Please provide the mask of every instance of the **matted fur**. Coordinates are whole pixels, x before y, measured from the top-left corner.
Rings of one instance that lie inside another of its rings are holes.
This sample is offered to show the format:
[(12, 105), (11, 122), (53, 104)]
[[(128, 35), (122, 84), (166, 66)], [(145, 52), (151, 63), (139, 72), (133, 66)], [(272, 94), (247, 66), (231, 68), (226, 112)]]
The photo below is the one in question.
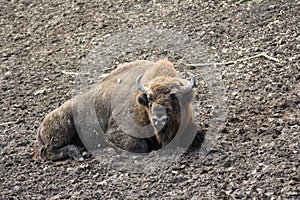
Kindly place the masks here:
[[(178, 134), (184, 136), (196, 131), (197, 126), (192, 115), (192, 106), (191, 102), (194, 94), (192, 90), (184, 95), (181, 91), (180, 88), (188, 83), (188, 82), (179, 78), (172, 63), (163, 59), (155, 63), (147, 61), (137, 61), (121, 65), (113, 71), (93, 88), (81, 95), (79, 95), (66, 102), (60, 107), (48, 114), (44, 119), (38, 130), (37, 137), (39, 144), (39, 149), (36, 154), (36, 158), (55, 160), (65, 159), (66, 157), (80, 158), (80, 149), (78, 148), (83, 146), (76, 129), (73, 114), (73, 106), (86, 105), (94, 100), (96, 113), (102, 130), (113, 143), (126, 150), (136, 152), (149, 152), (160, 148), (166, 145)], [(111, 108), (111, 104), (116, 87), (120, 90), (125, 90), (129, 87), (126, 82), (122, 82), (122, 78), (124, 74), (134, 80), (141, 71), (143, 76), (141, 82), (145, 87), (150, 88), (146, 95), (136, 88), (129, 96), (128, 110), (132, 110), (133, 116), (131, 120), (134, 120), (137, 125), (144, 126), (151, 124), (151, 113), (149, 105), (143, 105), (138, 101), (139, 97), (151, 97), (151, 106), (160, 105), (164, 107), (168, 117), (166, 124), (161, 130), (156, 130), (155, 126), (149, 126), (148, 132), (152, 132), (153, 137), (143, 138), (138, 138), (128, 135), (116, 124), (112, 113), (117, 110), (122, 108), (123, 104), (118, 104)], [(182, 144), (182, 138), (178, 145)]]

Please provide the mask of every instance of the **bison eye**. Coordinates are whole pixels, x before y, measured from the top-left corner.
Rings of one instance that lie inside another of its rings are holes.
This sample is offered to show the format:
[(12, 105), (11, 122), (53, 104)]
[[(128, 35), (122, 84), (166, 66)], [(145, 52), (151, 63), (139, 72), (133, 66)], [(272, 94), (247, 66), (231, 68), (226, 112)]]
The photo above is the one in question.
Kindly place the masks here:
[(153, 102), (151, 101), (148, 102), (148, 107), (152, 107)]
[(143, 95), (139, 95), (137, 98), (137, 102), (141, 105), (146, 106), (149, 104), (147, 97), (147, 95), (145, 94), (141, 94)]
[(137, 102), (141, 105), (151, 107), (153, 103), (153, 99), (152, 95), (146, 94), (142, 94), (137, 97)]
[(147, 94), (147, 97), (148, 107), (152, 107), (153, 101), (153, 96), (149, 94)]
[(149, 94), (147, 94), (147, 100), (150, 102), (154, 101), (153, 100), (153, 96)]

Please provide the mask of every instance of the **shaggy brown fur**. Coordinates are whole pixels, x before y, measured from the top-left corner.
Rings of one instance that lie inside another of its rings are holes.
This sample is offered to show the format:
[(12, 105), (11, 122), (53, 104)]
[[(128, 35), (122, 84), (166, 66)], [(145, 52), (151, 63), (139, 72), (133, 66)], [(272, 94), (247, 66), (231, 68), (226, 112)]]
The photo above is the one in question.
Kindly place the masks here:
[[(147, 152), (158, 149), (162, 146), (166, 145), (178, 134), (183, 136), (176, 144), (185, 144), (183, 138), (190, 133), (195, 131), (197, 127), (193, 119), (191, 101), (194, 95), (193, 91), (183, 94), (180, 88), (188, 83), (188, 82), (179, 78), (172, 64), (165, 60), (155, 63), (147, 61), (137, 61), (125, 64), (120, 66), (93, 88), (85, 93), (74, 98), (66, 102), (60, 107), (47, 115), (38, 130), (37, 137), (40, 146), (35, 157), (40, 159), (59, 160), (70, 157), (81, 160), (80, 151), (79, 147), (83, 146), (77, 132), (74, 120), (74, 109), (91, 105), (95, 105), (96, 114), (102, 130), (113, 143), (124, 149), (135, 152)], [(112, 113), (116, 110), (122, 108), (122, 104), (115, 107), (111, 107), (111, 103), (116, 87), (120, 92), (120, 88), (124, 90), (131, 87), (126, 81), (122, 82), (124, 74), (132, 79), (135, 79), (141, 72), (143, 75), (141, 82), (145, 87), (149, 88), (148, 94), (143, 93), (136, 88), (129, 98), (129, 108), (132, 112), (135, 123), (141, 126), (152, 124), (147, 130), (151, 136), (146, 138), (138, 138), (128, 135), (116, 124)], [(167, 115), (162, 118), (165, 125), (160, 129), (154, 126), (154, 121), (159, 114)], [(92, 132), (87, 137), (94, 137)], [(160, 112), (158, 112), (160, 108), (165, 108)]]

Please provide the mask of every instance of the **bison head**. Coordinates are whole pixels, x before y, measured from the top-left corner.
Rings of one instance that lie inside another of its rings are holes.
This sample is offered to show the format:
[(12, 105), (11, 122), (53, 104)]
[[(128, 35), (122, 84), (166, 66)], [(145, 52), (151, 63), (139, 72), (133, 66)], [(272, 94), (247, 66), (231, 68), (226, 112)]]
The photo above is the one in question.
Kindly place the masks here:
[(189, 119), (188, 114), (185, 110), (188, 110), (194, 93), (193, 93), (192, 89), (195, 85), (195, 76), (189, 72), (192, 81), (183, 86), (183, 80), (176, 77), (160, 77), (156, 78), (143, 86), (141, 83), (142, 76), (138, 76), (136, 80), (136, 85), (140, 91), (137, 97), (137, 103), (143, 107), (146, 111), (149, 119), (154, 129), (155, 136), (158, 142), (163, 146), (169, 143), (175, 136), (179, 129), (182, 119)]

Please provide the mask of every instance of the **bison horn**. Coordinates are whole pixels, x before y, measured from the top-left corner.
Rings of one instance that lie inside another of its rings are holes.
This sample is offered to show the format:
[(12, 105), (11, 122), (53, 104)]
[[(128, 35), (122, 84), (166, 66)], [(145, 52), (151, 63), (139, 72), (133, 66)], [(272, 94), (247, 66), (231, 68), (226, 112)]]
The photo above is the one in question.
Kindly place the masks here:
[(187, 93), (191, 91), (194, 86), (195, 88), (196, 80), (196, 76), (193, 74), (189, 72), (188, 73), (191, 78), (191, 80), (190, 84), (186, 85), (187, 86), (182, 86), (181, 89), (183, 94)]
[(141, 75), (137, 77), (136, 80), (136, 84), (139, 90), (144, 93), (147, 93), (148, 89), (141, 85), (143, 84), (140, 83), (142, 76), (143, 75)]

